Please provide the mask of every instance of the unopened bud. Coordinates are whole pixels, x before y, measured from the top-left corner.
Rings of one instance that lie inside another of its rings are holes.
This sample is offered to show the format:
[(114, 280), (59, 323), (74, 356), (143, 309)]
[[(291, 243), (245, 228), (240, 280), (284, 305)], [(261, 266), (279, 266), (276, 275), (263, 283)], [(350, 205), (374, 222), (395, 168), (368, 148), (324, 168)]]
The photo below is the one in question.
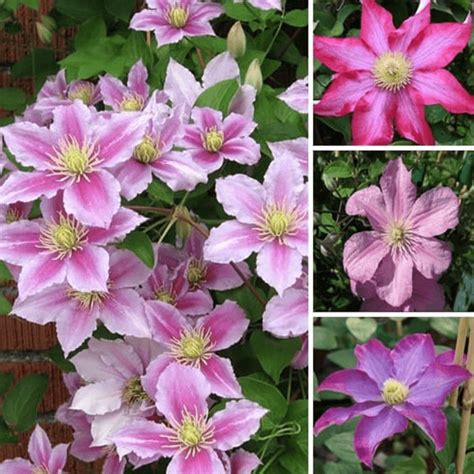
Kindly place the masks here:
[(245, 78), (244, 83), (252, 86), (259, 92), (261, 91), (263, 84), (263, 78), (260, 66), (260, 63), (258, 59), (254, 59), (251, 63), (247, 71)]
[(36, 27), (38, 36), (40, 40), (43, 44), (49, 44), (51, 43), (53, 31), (56, 29), (56, 24), (53, 18), (43, 15), (40, 17), (40, 21), (36, 22)]
[(241, 57), (245, 54), (246, 50), (246, 38), (245, 33), (240, 22), (236, 22), (229, 31), (227, 38), (227, 48), (230, 54), (235, 58)]
[(192, 232), (192, 225), (187, 222), (193, 221), (190, 211), (184, 206), (177, 206), (174, 211), (174, 216), (177, 220), (176, 225), (176, 235), (178, 239), (184, 240), (190, 236)]
[(335, 243), (339, 240), (339, 235), (336, 233), (331, 233), (326, 236), (320, 243), (320, 250), (323, 256), (329, 258), (330, 254), (334, 253), (334, 247)]

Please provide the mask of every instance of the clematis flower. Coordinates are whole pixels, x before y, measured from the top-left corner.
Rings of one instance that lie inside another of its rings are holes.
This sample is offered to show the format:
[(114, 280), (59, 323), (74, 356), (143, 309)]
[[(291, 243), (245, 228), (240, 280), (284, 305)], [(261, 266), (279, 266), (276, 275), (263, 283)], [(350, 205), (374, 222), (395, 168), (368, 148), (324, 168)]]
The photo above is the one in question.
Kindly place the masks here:
[(67, 454), (68, 444), (59, 444), (53, 448), (47, 435), (40, 425), (37, 424), (30, 438), (28, 446), (28, 452), (32, 462), (19, 458), (17, 458), (0, 463), (0, 474), (34, 474), (46, 472), (49, 474), (65, 474), (64, 468), (67, 460)]
[(148, 76), (148, 72), (141, 59), (130, 68), (127, 85), (125, 85), (118, 79), (110, 75), (106, 75), (100, 78), (99, 83), (100, 90), (104, 104), (111, 107), (116, 112), (136, 112), (146, 110), (150, 105), (167, 102), (166, 94), (160, 91), (155, 91), (150, 98), (150, 89), (147, 83)]
[(363, 283), (374, 280), (376, 296), (395, 308), (402, 305), (413, 295), (413, 272), (415, 268), (426, 279), (436, 279), (449, 267), (451, 260), (451, 251), (449, 243), (433, 238), (458, 225), (459, 199), (449, 187), (438, 187), (430, 190), (417, 198), (416, 187), (411, 180), (411, 173), (399, 158), (389, 162), (380, 180), (380, 187), (372, 186), (355, 192), (347, 201), (346, 212), (350, 215), (357, 215), (367, 218), (373, 230), (356, 233), (345, 243), (343, 255), (345, 271), (354, 282)]
[(352, 125), (353, 145), (385, 145), (392, 141), (395, 127), (400, 135), (419, 144), (429, 145), (434, 143), (433, 135), (424, 115), (424, 105), (439, 104), (449, 112), (474, 114), (474, 97), (468, 93), (451, 73), (444, 69), (468, 43), (471, 36), (471, 15), (469, 14), (464, 23), (430, 23), (430, 0), (422, 0), (416, 14), (404, 21), (398, 29), (394, 27), (391, 14), (372, 0), (364, 0), (362, 6), (361, 37), (335, 38), (314, 36), (314, 53), (316, 58), (336, 73), (331, 84), (320, 101), (315, 104), (314, 111), (319, 116), (341, 116), (353, 112)]
[(305, 369), (308, 365), (308, 334), (306, 334), (301, 337), (302, 344), (300, 349), (295, 355), (291, 363), (292, 368), (299, 370)]
[(318, 391), (328, 390), (343, 393), (352, 397), (356, 403), (350, 407), (341, 407), (328, 409), (315, 424), (316, 435), (329, 426), (342, 424), (355, 417), (362, 417), (356, 428), (354, 438), (354, 448), (361, 462), (370, 467), (376, 450), (383, 440), (406, 430), (410, 421), (418, 425), (434, 443), (437, 452), (443, 448), (446, 442), (446, 420), (442, 407), (449, 393), (459, 385), (472, 377), (468, 370), (453, 364), (446, 365), (437, 360), (433, 341), (429, 334), (413, 334), (404, 338), (398, 342), (394, 349), (390, 350), (375, 338), (365, 344), (356, 346), (355, 353), (357, 364), (356, 369), (346, 369), (333, 373), (320, 384)]
[(257, 468), (261, 463), (260, 459), (253, 453), (248, 452), (241, 449), (236, 452), (230, 457), (230, 465), (231, 463), (229, 474), (252, 474)]
[(44, 289), (54, 284), (60, 284), (66, 281), (77, 292), (107, 292), (107, 281), (109, 277), (109, 254), (101, 247), (122, 238), (147, 219), (133, 211), (123, 208), (116, 213), (108, 229), (84, 226), (62, 208), (62, 194), (60, 193), (55, 199), (43, 201), (41, 205), (43, 219), (21, 220), (8, 224), (0, 224), (0, 259), (22, 267), (18, 282), (19, 297), (23, 298), (40, 293)]
[(150, 337), (151, 335), (147, 318), (145, 314), (144, 302), (134, 289), (148, 278), (151, 272), (135, 255), (128, 251), (122, 250), (112, 250), (110, 254), (110, 268), (106, 291), (83, 292), (75, 290), (66, 284), (52, 286), (33, 296), (16, 301), (12, 309), (12, 313), (26, 320), (43, 325), (52, 322), (56, 322), (56, 329), (59, 341), (66, 355), (80, 346), (85, 340), (91, 336), (97, 325), (97, 321), (101, 321), (109, 331), (123, 335), (139, 337)]
[(36, 170), (28, 173), (22, 172), (13, 172), (0, 188), (0, 204), (8, 204), (19, 201), (30, 202), (42, 196), (49, 198), (54, 197), (60, 190), (64, 190), (64, 206), (67, 213), (73, 216), (82, 224), (100, 227), (108, 227), (120, 206), (120, 184), (107, 169), (113, 167), (129, 158), (144, 135), (146, 123), (134, 114), (120, 114), (109, 118), (99, 117), (91, 112), (82, 102), (75, 101), (72, 105), (57, 107), (54, 112), (54, 121), (49, 130), (30, 123), (17, 123), (2, 129), (6, 144), (19, 162), (26, 166), (33, 166)]
[(283, 156), (289, 156), (289, 157), (297, 160), (304, 176), (308, 175), (309, 168), (308, 163), (308, 139), (305, 137), (299, 137), (299, 138), (281, 141), (277, 142), (267, 143), (274, 158), (277, 159)]
[(195, 108), (192, 113), (193, 124), (186, 127), (184, 136), (181, 142), (182, 146), (190, 152), (193, 160), (209, 174), (219, 169), (226, 159), (247, 165), (254, 165), (260, 158), (260, 146), (249, 136), (254, 130), (257, 124), (240, 115), (232, 113), (223, 120), (221, 112), (207, 108)]
[(126, 199), (131, 200), (145, 190), (155, 176), (165, 183), (174, 191), (186, 190), (191, 191), (200, 183), (207, 182), (207, 176), (198, 164), (194, 162), (188, 151), (175, 151), (173, 148), (183, 135), (184, 131), (180, 115), (183, 110), (176, 108), (171, 116), (160, 122), (154, 117), (148, 121), (147, 128), (140, 144), (135, 147), (132, 158), (119, 165), (112, 171), (121, 185), (121, 193)]
[(178, 363), (195, 367), (205, 376), (210, 386), (211, 392), (225, 398), (242, 398), (242, 392), (233, 370), (230, 360), (216, 355), (215, 352), (225, 349), (237, 343), (243, 336), (249, 324), (244, 312), (235, 302), (228, 300), (200, 319), (193, 325), (173, 307), (157, 301), (149, 303), (146, 307), (153, 337), (157, 341), (166, 347), (166, 351), (149, 365), (146, 375), (142, 378), (143, 386), (152, 397), (155, 395), (157, 385), (161, 375), (170, 364)]
[(286, 103), (289, 107), (298, 112), (303, 114), (307, 114), (309, 105), (308, 100), (309, 93), (308, 84), (308, 77), (295, 81), (289, 88), (278, 96), (279, 99)]
[(136, 13), (131, 19), (130, 28), (139, 31), (154, 31), (158, 46), (179, 42), (183, 37), (208, 36), (216, 36), (209, 22), (213, 19), (221, 15), (224, 11), (221, 5), (210, 3), (204, 3), (197, 0), (147, 0), (146, 2), (149, 8)]
[(204, 258), (219, 263), (239, 262), (244, 260), (254, 252), (258, 252), (257, 261), (257, 273), (266, 283), (275, 288), (280, 295), (288, 288), (294, 284), (302, 272), (302, 259), (307, 253), (307, 191), (301, 170), (296, 160), (288, 157), (282, 157), (271, 163), (266, 173), (263, 185), (250, 177), (240, 174), (218, 179), (216, 183), (217, 200), (222, 204), (226, 213), (235, 216), (235, 220), (225, 222), (212, 230), (204, 248)]
[(210, 386), (204, 376), (195, 368), (173, 363), (164, 371), (160, 378), (156, 393), (156, 407), (166, 420), (165, 424), (146, 420), (133, 423), (117, 432), (113, 437), (118, 453), (122, 456), (132, 452), (141, 457), (149, 457), (157, 453), (172, 458), (167, 468), (167, 474), (179, 473), (196, 474), (202, 473), (225, 474), (224, 466), (218, 455), (218, 451), (226, 451), (239, 446), (249, 439), (258, 430), (261, 418), (268, 412), (255, 403), (245, 400), (228, 402), (224, 409), (209, 417), (207, 400), (211, 392)]

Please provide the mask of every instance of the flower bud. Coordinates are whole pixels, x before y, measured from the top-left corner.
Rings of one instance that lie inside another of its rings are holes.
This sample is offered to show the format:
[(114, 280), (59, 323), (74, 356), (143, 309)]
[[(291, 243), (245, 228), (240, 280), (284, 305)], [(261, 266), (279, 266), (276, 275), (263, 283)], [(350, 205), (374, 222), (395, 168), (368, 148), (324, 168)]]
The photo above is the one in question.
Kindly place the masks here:
[(235, 58), (241, 57), (245, 54), (246, 48), (246, 38), (245, 33), (242, 27), (240, 22), (236, 22), (229, 31), (227, 38), (227, 48), (230, 54)]
[(258, 59), (254, 59), (251, 63), (247, 71), (245, 78), (244, 83), (253, 86), (257, 91), (257, 93), (261, 91), (263, 84), (263, 78), (260, 66), (260, 63)]
[(43, 44), (49, 44), (51, 43), (53, 31), (56, 29), (56, 25), (55, 21), (51, 17), (44, 15), (40, 16), (40, 21), (36, 22), (36, 27), (38, 36), (40, 40)]
[[(185, 221), (193, 221), (190, 211), (184, 206), (176, 206), (174, 212), (174, 216), (177, 220), (176, 225), (176, 235), (178, 239), (184, 240), (190, 236), (192, 232), (192, 225)], [(181, 219), (183, 216), (185, 220)]]

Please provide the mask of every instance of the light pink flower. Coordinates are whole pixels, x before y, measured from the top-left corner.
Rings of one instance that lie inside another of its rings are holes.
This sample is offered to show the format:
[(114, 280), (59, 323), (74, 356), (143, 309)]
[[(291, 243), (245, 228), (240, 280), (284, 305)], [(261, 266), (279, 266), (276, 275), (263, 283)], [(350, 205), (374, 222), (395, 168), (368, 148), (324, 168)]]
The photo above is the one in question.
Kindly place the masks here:
[[(274, 9), (281, 10), (281, 0), (248, 0), (248, 4), (249, 3), (253, 6), (262, 10), (267, 10)], [(240, 3), (239, 1), (235, 0), (234, 1), (234, 3)]]
[(73, 289), (67, 284), (55, 285), (35, 295), (22, 300), (17, 300), (12, 309), (12, 313), (31, 322), (43, 324), (55, 321), (58, 339), (66, 355), (81, 345), (85, 340), (91, 336), (97, 325), (97, 321), (101, 321), (109, 331), (123, 335), (139, 337), (150, 337), (151, 333), (145, 313), (144, 302), (134, 289), (148, 278), (151, 272), (135, 255), (128, 251), (122, 250), (112, 250), (110, 254), (110, 268), (106, 292), (81, 292)]
[(287, 104), (291, 108), (298, 112), (303, 114), (307, 114), (309, 109), (309, 103), (308, 96), (309, 98), (308, 77), (298, 80), (291, 84), (289, 88), (278, 96), (278, 98)]
[(299, 138), (281, 141), (277, 142), (267, 143), (270, 149), (272, 154), (275, 159), (286, 156), (297, 160), (300, 165), (303, 175), (307, 176), (309, 171), (308, 162), (308, 138), (304, 137), (299, 137)]
[(379, 298), (396, 307), (403, 305), (413, 294), (413, 269), (418, 270), (426, 279), (436, 279), (449, 267), (451, 260), (451, 251), (449, 243), (433, 238), (458, 225), (459, 200), (453, 191), (446, 187), (438, 187), (430, 190), (417, 198), (416, 187), (411, 180), (411, 173), (399, 158), (388, 163), (380, 180), (380, 187), (370, 186), (354, 193), (346, 203), (346, 212), (350, 215), (357, 215), (367, 218), (373, 230), (356, 233), (349, 238), (344, 247), (344, 268), (349, 277), (356, 282), (365, 283), (374, 278), (375, 290)]
[(67, 460), (67, 454), (68, 444), (59, 444), (53, 448), (47, 435), (43, 429), (37, 424), (30, 438), (28, 446), (28, 453), (32, 462), (19, 458), (17, 458), (0, 463), (0, 474), (34, 474), (46, 472), (49, 474), (65, 474), (64, 468)]
[(144, 135), (146, 123), (134, 114), (120, 114), (107, 118), (95, 116), (81, 101), (75, 101), (73, 105), (57, 107), (54, 112), (54, 121), (49, 130), (30, 123), (17, 123), (6, 127), (3, 131), (5, 142), (18, 161), (27, 166), (33, 166), (36, 170), (30, 173), (18, 172), (12, 173), (0, 188), (0, 204), (9, 204), (17, 201), (30, 202), (42, 196), (50, 198), (56, 195), (59, 190), (64, 190), (64, 206), (68, 214), (73, 215), (80, 223), (101, 227), (108, 227), (120, 206), (120, 183), (106, 170), (128, 159)]
[(149, 421), (136, 422), (122, 429), (113, 436), (119, 455), (125, 455), (132, 452), (141, 457), (149, 457), (157, 453), (172, 458), (167, 468), (167, 474), (195, 474), (202, 473), (225, 474), (225, 468), (217, 452), (230, 450), (246, 442), (259, 428), (261, 418), (268, 412), (257, 404), (247, 400), (233, 401), (226, 404), (225, 408), (209, 418), (207, 399), (211, 393), (211, 389), (205, 377), (195, 368), (172, 363), (161, 375), (156, 394), (156, 405), (158, 410), (166, 418), (166, 424)]
[(211, 392), (225, 398), (242, 398), (242, 392), (234, 373), (230, 360), (216, 355), (215, 352), (226, 349), (235, 344), (242, 338), (249, 324), (244, 312), (235, 302), (229, 300), (217, 307), (207, 315), (198, 319), (197, 324), (192, 324), (173, 307), (157, 301), (149, 303), (146, 308), (152, 332), (153, 338), (166, 347), (166, 351), (150, 364), (145, 375), (142, 379), (143, 385), (147, 392), (154, 396), (159, 379), (164, 370), (174, 362), (195, 367), (205, 376), (210, 385)]
[(31, 221), (22, 220), (8, 224), (0, 224), (0, 259), (22, 267), (18, 283), (20, 299), (39, 293), (44, 289), (54, 284), (60, 284), (66, 281), (71, 287), (80, 292), (106, 292), (109, 275), (109, 254), (101, 247), (122, 238), (146, 220), (134, 211), (122, 208), (114, 216), (108, 229), (89, 227), (79, 223), (75, 218), (65, 212), (62, 206), (62, 196), (60, 192), (54, 199), (42, 201), (41, 207), (44, 218)]
[(263, 185), (251, 178), (240, 174), (218, 179), (216, 183), (217, 200), (222, 204), (226, 213), (235, 216), (236, 220), (228, 221), (212, 229), (204, 248), (204, 258), (218, 263), (239, 262), (250, 256), (253, 252), (257, 252), (257, 273), (267, 283), (276, 289), (279, 294), (294, 284), (302, 272), (302, 258), (308, 254), (307, 215), (307, 188), (304, 183), (302, 171), (295, 159), (283, 157), (272, 162), (266, 173)]
[(184, 136), (181, 143), (191, 154), (193, 160), (209, 174), (219, 169), (226, 159), (247, 165), (254, 165), (260, 158), (260, 146), (249, 136), (256, 127), (256, 123), (240, 115), (232, 113), (223, 120), (221, 112), (207, 108), (194, 108), (191, 116), (194, 124), (186, 126)]
[(197, 0), (147, 0), (147, 4), (149, 8), (135, 14), (131, 19), (130, 28), (140, 31), (154, 31), (158, 46), (179, 42), (183, 37), (208, 36), (216, 36), (209, 22), (223, 13), (223, 6), (212, 3), (204, 3)]
[(419, 144), (434, 144), (433, 134), (424, 116), (424, 105), (439, 104), (450, 112), (474, 114), (474, 97), (468, 93), (451, 73), (444, 68), (465, 48), (471, 36), (471, 14), (464, 23), (430, 23), (430, 1), (421, 1), (416, 14), (404, 21), (397, 30), (393, 24), (392, 15), (373, 0), (364, 0), (362, 6), (361, 37), (338, 38), (314, 36), (314, 54), (317, 59), (335, 72), (332, 83), (323, 96), (314, 106), (314, 113), (324, 116), (341, 116), (353, 112), (352, 125), (353, 145), (385, 145), (392, 141), (395, 127), (400, 135)]
[(161, 121), (154, 117), (149, 120), (144, 136), (141, 142), (135, 149), (131, 158), (127, 161), (118, 165), (113, 171), (115, 176), (121, 185), (121, 193), (126, 199), (131, 200), (145, 190), (155, 176), (165, 183), (174, 191), (191, 191), (200, 183), (207, 182), (207, 176), (198, 164), (194, 162), (188, 150), (180, 151), (174, 150), (174, 146), (181, 138), (184, 132), (181, 115), (183, 109), (175, 108), (171, 116)]
[(308, 334), (301, 337), (302, 345), (299, 351), (295, 355), (292, 361), (291, 365), (294, 369), (301, 370), (308, 366)]

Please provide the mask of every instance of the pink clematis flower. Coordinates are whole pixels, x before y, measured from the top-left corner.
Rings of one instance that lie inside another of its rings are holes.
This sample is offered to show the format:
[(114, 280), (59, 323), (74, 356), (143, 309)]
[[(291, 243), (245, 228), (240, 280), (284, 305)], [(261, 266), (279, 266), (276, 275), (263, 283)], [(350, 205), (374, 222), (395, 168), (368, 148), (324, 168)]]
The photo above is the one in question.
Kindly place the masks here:
[(275, 288), (280, 295), (288, 288), (294, 284), (302, 272), (302, 258), (308, 253), (307, 216), (307, 191), (299, 165), (293, 158), (281, 157), (271, 163), (266, 173), (263, 185), (251, 178), (240, 174), (218, 179), (216, 183), (217, 200), (223, 205), (225, 212), (237, 218), (212, 229), (204, 248), (204, 258), (219, 263), (238, 262), (244, 260), (254, 252), (258, 252), (257, 261), (257, 273), (266, 283)]
[(340, 425), (355, 417), (363, 416), (355, 429), (354, 446), (357, 455), (364, 464), (371, 467), (374, 454), (380, 444), (383, 440), (407, 429), (409, 420), (415, 423), (433, 440), (437, 452), (444, 447), (446, 440), (446, 420), (442, 407), (449, 393), (459, 385), (472, 377), (468, 370), (453, 364), (446, 365), (436, 358), (434, 343), (429, 334), (415, 334), (404, 337), (391, 351), (376, 339), (355, 347), (357, 363), (356, 368), (337, 371), (329, 376), (319, 385), (318, 392), (327, 390), (343, 393), (352, 397), (356, 403), (350, 407), (330, 408), (316, 422), (315, 435), (331, 425)]
[(141, 142), (135, 149), (131, 158), (127, 161), (118, 165), (113, 171), (115, 176), (121, 185), (121, 193), (126, 199), (131, 200), (145, 190), (155, 176), (165, 183), (174, 191), (191, 191), (200, 183), (207, 182), (207, 175), (193, 159), (188, 151), (177, 151), (173, 150), (175, 144), (180, 140), (184, 132), (180, 115), (182, 112), (180, 108), (176, 108), (171, 116), (160, 122), (154, 117), (148, 121), (147, 129)]
[(451, 73), (444, 69), (467, 44), (471, 36), (471, 15), (462, 23), (430, 23), (430, 0), (421, 0), (417, 13), (403, 22), (399, 29), (394, 28), (391, 14), (372, 0), (364, 0), (362, 6), (361, 37), (347, 38), (314, 37), (314, 53), (316, 58), (336, 73), (332, 83), (321, 99), (314, 107), (314, 113), (324, 116), (341, 116), (352, 112), (353, 145), (384, 145), (392, 142), (394, 125), (400, 135), (419, 144), (434, 144), (434, 138), (424, 115), (424, 105), (439, 104), (450, 112), (474, 114), (474, 97), (469, 94)]
[(43, 429), (37, 424), (30, 438), (28, 446), (28, 453), (32, 462), (19, 458), (17, 458), (0, 463), (0, 474), (35, 474), (47, 472), (49, 474), (65, 474), (64, 468), (67, 461), (67, 454), (68, 444), (59, 444), (53, 448), (47, 435)]
[(154, 31), (158, 46), (179, 42), (182, 38), (208, 35), (216, 36), (209, 22), (223, 13), (223, 6), (211, 3), (204, 3), (197, 0), (147, 0), (147, 4), (149, 8), (137, 13), (132, 17), (130, 25), (131, 29), (142, 31)]
[(17, 123), (6, 127), (3, 131), (5, 141), (10, 150), (23, 165), (35, 167), (35, 171), (29, 173), (19, 172), (12, 173), (0, 188), (0, 204), (9, 204), (17, 201), (30, 202), (42, 196), (49, 198), (54, 197), (60, 190), (64, 190), (64, 206), (67, 212), (83, 224), (107, 228), (120, 207), (120, 184), (107, 169), (129, 159), (145, 132), (146, 122), (133, 114), (119, 114), (106, 119), (93, 114), (81, 101), (75, 101), (72, 105), (57, 107), (54, 112), (54, 121), (49, 130), (30, 123)]
[(127, 85), (125, 85), (118, 79), (110, 75), (106, 75), (100, 78), (99, 85), (104, 104), (111, 107), (116, 112), (136, 112), (146, 110), (152, 105), (166, 102), (167, 98), (165, 93), (158, 91), (154, 92), (150, 98), (150, 88), (147, 83), (148, 76), (148, 72), (142, 61), (140, 60), (132, 66), (129, 72)]
[(268, 412), (255, 403), (245, 400), (228, 402), (224, 409), (209, 417), (207, 400), (211, 393), (211, 388), (205, 377), (195, 368), (173, 363), (164, 371), (160, 378), (156, 393), (156, 407), (166, 420), (166, 424), (149, 421), (136, 422), (122, 429), (113, 436), (119, 455), (125, 455), (132, 452), (141, 457), (149, 457), (157, 453), (172, 458), (167, 468), (167, 474), (176, 474), (180, 473), (195, 474), (204, 473), (225, 474), (225, 468), (218, 454), (219, 451), (226, 451), (239, 446), (249, 439), (259, 428), (260, 420)]
[(148, 278), (151, 272), (135, 255), (128, 251), (122, 250), (112, 250), (110, 254), (110, 268), (106, 291), (81, 292), (73, 289), (67, 284), (54, 285), (40, 293), (22, 300), (16, 300), (11, 313), (29, 321), (43, 325), (55, 321), (58, 339), (66, 355), (80, 346), (85, 340), (91, 336), (97, 325), (97, 321), (101, 321), (109, 331), (123, 335), (139, 337), (150, 337), (151, 335), (147, 318), (145, 314), (144, 302), (134, 289)]
[(67, 214), (62, 205), (62, 194), (60, 193), (53, 199), (43, 201), (41, 205), (43, 219), (36, 219), (32, 221), (22, 220), (8, 224), (0, 224), (0, 259), (22, 267), (18, 282), (19, 295), (22, 299), (39, 293), (46, 288), (54, 284), (60, 284), (66, 281), (77, 292), (108, 292), (107, 283), (109, 276), (109, 254), (101, 247), (122, 238), (147, 219), (133, 211), (122, 207), (114, 216), (108, 229), (86, 226), (80, 223), (73, 217)]
[(191, 116), (194, 124), (187, 126), (181, 143), (191, 154), (193, 160), (209, 174), (219, 169), (226, 159), (247, 165), (254, 165), (260, 158), (260, 146), (249, 136), (256, 127), (256, 123), (240, 115), (232, 113), (223, 120), (221, 112), (207, 108), (194, 108)]
[(147, 392), (154, 396), (159, 378), (165, 369), (172, 363), (178, 363), (195, 367), (205, 376), (210, 385), (211, 392), (225, 398), (242, 398), (242, 392), (234, 373), (230, 360), (218, 356), (214, 352), (226, 349), (235, 344), (242, 338), (249, 324), (244, 312), (235, 302), (229, 300), (217, 307), (207, 315), (201, 318), (193, 325), (173, 307), (157, 301), (149, 303), (146, 308), (152, 332), (153, 338), (166, 347), (166, 351), (150, 364), (145, 375), (142, 379), (143, 385)]
[(230, 458), (230, 469), (229, 474), (252, 474), (258, 467), (261, 463), (260, 459), (253, 453), (248, 452), (242, 449), (240, 449), (233, 454)]
[(299, 137), (299, 138), (281, 141), (277, 142), (267, 143), (274, 158), (277, 159), (284, 156), (288, 156), (297, 160), (304, 176), (308, 175), (309, 168), (308, 163), (308, 138), (304, 137)]
[(309, 94), (308, 81), (308, 77), (295, 81), (289, 88), (278, 96), (279, 99), (286, 103), (289, 107), (298, 112), (304, 114), (308, 114), (309, 103), (308, 98)]

